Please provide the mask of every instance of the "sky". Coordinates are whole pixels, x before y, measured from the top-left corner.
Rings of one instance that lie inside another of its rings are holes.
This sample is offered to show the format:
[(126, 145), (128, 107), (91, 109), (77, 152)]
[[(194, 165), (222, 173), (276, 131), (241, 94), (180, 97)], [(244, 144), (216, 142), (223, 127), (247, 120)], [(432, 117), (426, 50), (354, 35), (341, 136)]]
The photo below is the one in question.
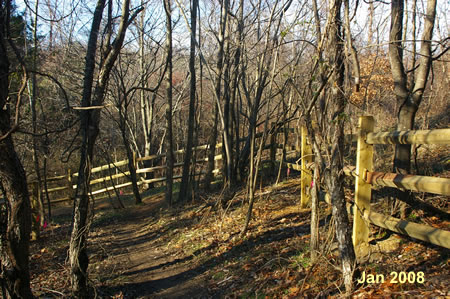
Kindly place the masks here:
[[(87, 41), (89, 31), (91, 24), (92, 11), (96, 2), (92, 0), (15, 0), (16, 4), (20, 11), (24, 11), (26, 7), (25, 2), (34, 10), (36, 1), (39, 1), (39, 14), (43, 17), (38, 20), (39, 28), (39, 36), (47, 37), (50, 28), (48, 2), (57, 3), (58, 7), (56, 16), (52, 17), (60, 21), (53, 23), (55, 32), (60, 26), (65, 29), (60, 31), (64, 39), (72, 39), (83, 43)], [(162, 8), (162, 0), (149, 0), (148, 9), (146, 14), (147, 18), (151, 18), (147, 24), (159, 24), (158, 28), (154, 28), (150, 33), (154, 39), (163, 40), (164, 17), (165, 18)], [(368, 1), (358, 1), (359, 6), (352, 24), (352, 32), (356, 40), (365, 40), (367, 37)], [(389, 15), (390, 6), (387, 2), (375, 1), (376, 27), (379, 33), (381, 43), (387, 41), (390, 20)], [(438, 1), (438, 6), (437, 13), (438, 21), (435, 27), (435, 40), (441, 40), (450, 35), (450, 25), (447, 14), (450, 10), (450, 1), (446, 0), (442, 1)], [(175, 42), (180, 47), (187, 47), (189, 43), (189, 35), (185, 21), (180, 15), (176, 15), (172, 18), (179, 21), (175, 28), (174, 36)], [(291, 12), (305, 3), (300, 0), (294, 0), (294, 4), (290, 7)], [(204, 10), (211, 6), (213, 0), (200, 1)], [(423, 11), (426, 5), (425, 1), (418, 1), (419, 10)], [(120, 7), (115, 0), (115, 14), (120, 14)], [(419, 27), (423, 25), (423, 15), (419, 14), (418, 23)], [(140, 0), (132, 0), (132, 7), (136, 7), (140, 4)], [(294, 14), (288, 12), (285, 19), (289, 22)], [(127, 35), (128, 41), (136, 36), (130, 33)], [(28, 11), (27, 19), (31, 20), (31, 15)], [(412, 29), (409, 19), (408, 30)], [(175, 15), (178, 9), (174, 3)], [(202, 11), (203, 19), (206, 15), (206, 12)], [(309, 7), (311, 3), (307, 2), (305, 6)], [(202, 23), (206, 25), (206, 18)], [(219, 16), (212, 21), (216, 22)], [(353, 5), (355, 0), (350, 0)], [(67, 17), (73, 12), (72, 16)], [(318, 1), (324, 5), (324, 2)], [(208, 34), (205, 29), (204, 33)]]

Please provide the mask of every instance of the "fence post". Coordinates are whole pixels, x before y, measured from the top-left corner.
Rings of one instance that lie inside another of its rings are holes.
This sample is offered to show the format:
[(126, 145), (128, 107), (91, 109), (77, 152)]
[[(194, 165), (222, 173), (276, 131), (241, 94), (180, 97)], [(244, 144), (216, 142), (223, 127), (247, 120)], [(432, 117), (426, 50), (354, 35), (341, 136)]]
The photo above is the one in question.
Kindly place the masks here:
[(311, 199), (309, 189), (310, 191), (311, 182), (312, 180), (311, 171), (307, 169), (307, 164), (313, 161), (311, 145), (307, 143), (307, 131), (306, 127), (302, 126), (301, 129), (301, 208), (305, 208), (309, 204)]
[(367, 172), (373, 171), (373, 145), (366, 143), (366, 137), (368, 132), (373, 132), (374, 128), (374, 118), (371, 116), (361, 116), (359, 119), (359, 129), (357, 143), (356, 170), (355, 189), (354, 221), (353, 222), (353, 243), (357, 256), (367, 256), (368, 249), (369, 223), (362, 218), (370, 212), (371, 190), (371, 185), (366, 182)]

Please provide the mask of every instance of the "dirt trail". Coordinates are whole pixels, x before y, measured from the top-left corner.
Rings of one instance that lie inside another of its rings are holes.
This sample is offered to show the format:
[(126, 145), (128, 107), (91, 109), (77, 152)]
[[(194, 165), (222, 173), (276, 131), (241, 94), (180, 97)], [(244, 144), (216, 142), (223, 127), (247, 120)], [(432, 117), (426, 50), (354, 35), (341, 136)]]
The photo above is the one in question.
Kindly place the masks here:
[(107, 296), (122, 294), (126, 298), (208, 298), (204, 283), (204, 279), (201, 274), (196, 272), (190, 257), (172, 255), (164, 250), (165, 242), (159, 238), (166, 232), (160, 231), (155, 231), (154, 225), (158, 220), (156, 215), (162, 205), (162, 198), (146, 199), (139, 208), (129, 208), (120, 215), (124, 215), (114, 219), (107, 225), (100, 225), (92, 230), (91, 237), (95, 242), (93, 251), (103, 246), (103, 251), (107, 257), (96, 264), (94, 256), (94, 274), (104, 281), (103, 286), (99, 288), (100, 295)]
[[(91, 230), (88, 247), (90, 259), (89, 276), (99, 298), (265, 298), (291, 298), (335, 295), (339, 297), (341, 286), (337, 245), (331, 238), (329, 210), (324, 203), (321, 208), (321, 241), (326, 247), (320, 261), (314, 264), (309, 260), (309, 227), (310, 211), (299, 207), (298, 181), (292, 180), (279, 186), (261, 190), (253, 209), (254, 215), (249, 231), (243, 239), (239, 234), (245, 219), (245, 207), (241, 207), (244, 192), (238, 194), (227, 211), (215, 210), (213, 205), (217, 198), (212, 194), (207, 200), (193, 204), (187, 203), (167, 209), (164, 205), (164, 194), (144, 196), (144, 204), (136, 206), (131, 198), (124, 198), (126, 209), (112, 210), (111, 205), (98, 203), (98, 209)], [(355, 294), (361, 298), (373, 296), (388, 297), (395, 293), (399, 295), (444, 298), (450, 295), (449, 250), (414, 241), (397, 235), (383, 235), (373, 227), (373, 254), (368, 262), (361, 264), (361, 270), (370, 273), (388, 275), (393, 272), (423, 272), (425, 279), (423, 284), (378, 284), (358, 285)], [(70, 217), (61, 217), (59, 222), (44, 232), (41, 241), (32, 243), (31, 260), (33, 292), (43, 298), (66, 297), (70, 295), (69, 265), (65, 262), (70, 234)]]

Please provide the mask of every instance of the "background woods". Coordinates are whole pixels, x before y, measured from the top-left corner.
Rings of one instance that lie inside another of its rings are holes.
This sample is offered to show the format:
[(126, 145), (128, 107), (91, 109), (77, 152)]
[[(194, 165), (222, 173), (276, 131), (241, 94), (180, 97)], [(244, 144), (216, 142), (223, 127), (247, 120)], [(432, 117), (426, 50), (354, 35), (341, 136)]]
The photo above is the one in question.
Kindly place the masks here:
[[(447, 3), (430, 0), (424, 2), (396, 0), (390, 2), (318, 1), (266, 1), (220, 0), (216, 1), (148, 0), (97, 1), (10, 0), (0, 3), (0, 170), (1, 278), (3, 297), (8, 298), (29, 298), (37, 292), (32, 258), (30, 279), (29, 249), (47, 237), (48, 227), (57, 227), (56, 219), (67, 203), (71, 206), (70, 237), (68, 241), (67, 288), (75, 297), (88, 298), (100, 287), (89, 279), (98, 248), (90, 250), (90, 232), (96, 229), (97, 210), (105, 199), (115, 209), (131, 214), (128, 198), (142, 210), (149, 208), (148, 198), (164, 192), (164, 209), (174, 217), (183, 217), (180, 209), (199, 203), (198, 213), (203, 215), (199, 225), (206, 225), (208, 217), (220, 217), (220, 236), (228, 214), (238, 208), (236, 201), (241, 201), (242, 216), (234, 234), (242, 243), (251, 238), (263, 218), (261, 208), (271, 203), (262, 190), (298, 174), (298, 208), (310, 208), (307, 237), (311, 273), (326, 253), (325, 239), (335, 238), (338, 258), (330, 262), (340, 270), (339, 290), (348, 294), (355, 292), (355, 280), (365, 265), (370, 227), (364, 211), (370, 211), (370, 195), (357, 193), (371, 190), (376, 203), (382, 198), (389, 198), (385, 213), (408, 221), (418, 215), (437, 217), (444, 232), (448, 230), (448, 171), (449, 83)], [(387, 178), (379, 189), (366, 175), (379, 172), (404, 178), (441, 177), (437, 189), (410, 188), (407, 182), (395, 190)], [(372, 216), (369, 222), (390, 230), (389, 221)], [(357, 177), (354, 190), (345, 176), (352, 173)], [(365, 123), (358, 117), (371, 114), (376, 122)], [(297, 291), (303, 290), (311, 274), (306, 274)], [(375, 139), (360, 139), (373, 132)], [(424, 191), (439, 194), (434, 199)], [(436, 131), (444, 137), (436, 142)]]

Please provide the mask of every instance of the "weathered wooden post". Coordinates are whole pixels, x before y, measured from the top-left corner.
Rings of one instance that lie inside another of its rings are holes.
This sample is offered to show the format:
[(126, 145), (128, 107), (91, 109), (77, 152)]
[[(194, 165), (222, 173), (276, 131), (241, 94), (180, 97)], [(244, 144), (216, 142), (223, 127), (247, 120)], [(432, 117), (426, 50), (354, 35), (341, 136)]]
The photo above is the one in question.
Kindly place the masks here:
[(301, 208), (305, 208), (309, 204), (311, 199), (309, 190), (310, 190), (312, 180), (311, 171), (307, 168), (307, 164), (313, 161), (312, 150), (310, 145), (307, 140), (307, 131), (306, 127), (302, 126), (301, 129)]
[(370, 213), (371, 189), (371, 185), (366, 182), (367, 172), (373, 171), (373, 145), (366, 143), (366, 137), (368, 133), (373, 132), (374, 128), (374, 118), (371, 116), (363, 116), (359, 118), (359, 127), (357, 143), (356, 171), (355, 188), (355, 201), (354, 210), (353, 233), (353, 243), (357, 256), (364, 256), (368, 254), (369, 223), (362, 218)]

